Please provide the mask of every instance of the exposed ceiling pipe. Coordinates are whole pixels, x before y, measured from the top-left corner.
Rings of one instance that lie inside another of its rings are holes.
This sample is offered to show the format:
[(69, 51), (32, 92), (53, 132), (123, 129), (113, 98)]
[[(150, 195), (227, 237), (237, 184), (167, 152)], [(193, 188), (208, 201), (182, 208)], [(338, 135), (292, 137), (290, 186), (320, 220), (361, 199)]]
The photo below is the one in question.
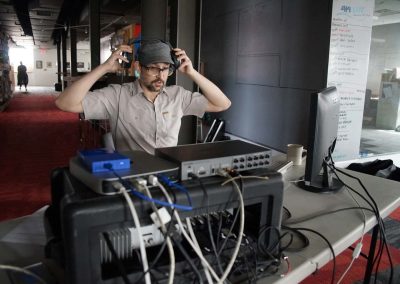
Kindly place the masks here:
[(11, 2), (13, 2), (13, 6), (18, 19), (23, 30), (25, 35), (27, 36), (31, 36), (33, 37), (32, 25), (31, 24), (28, 7), (29, 1), (30, 0), (15, 0)]

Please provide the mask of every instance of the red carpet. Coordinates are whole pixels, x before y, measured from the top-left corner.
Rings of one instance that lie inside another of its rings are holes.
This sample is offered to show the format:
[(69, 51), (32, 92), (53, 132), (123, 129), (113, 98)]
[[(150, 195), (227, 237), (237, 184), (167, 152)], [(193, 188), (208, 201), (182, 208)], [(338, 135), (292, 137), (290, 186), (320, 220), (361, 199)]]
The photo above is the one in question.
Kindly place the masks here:
[(0, 210), (0, 221), (29, 214), (49, 203), (50, 199), (50, 173), (53, 168), (68, 165), (69, 158), (75, 154), (79, 146), (78, 115), (59, 111), (54, 104), (55, 96), (40, 96), (36, 95), (30, 96), (15, 96), (11, 101), (7, 109), (0, 113)]

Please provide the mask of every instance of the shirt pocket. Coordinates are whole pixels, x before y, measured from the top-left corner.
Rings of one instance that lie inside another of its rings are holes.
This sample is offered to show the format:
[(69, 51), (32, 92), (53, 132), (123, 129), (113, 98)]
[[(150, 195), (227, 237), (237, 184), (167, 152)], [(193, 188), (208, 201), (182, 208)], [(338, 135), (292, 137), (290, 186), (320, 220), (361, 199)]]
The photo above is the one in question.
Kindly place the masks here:
[(179, 111), (169, 109), (165, 109), (161, 111), (161, 116), (163, 124), (162, 128), (165, 136), (174, 136), (174, 137), (179, 134), (179, 131), (181, 123), (181, 119), (182, 115)]

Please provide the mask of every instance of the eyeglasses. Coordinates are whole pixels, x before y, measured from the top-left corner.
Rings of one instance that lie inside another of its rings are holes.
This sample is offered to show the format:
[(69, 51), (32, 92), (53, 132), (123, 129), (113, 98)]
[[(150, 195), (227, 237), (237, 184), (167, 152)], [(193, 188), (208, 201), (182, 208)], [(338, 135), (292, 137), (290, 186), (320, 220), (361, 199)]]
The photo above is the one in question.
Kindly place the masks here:
[(143, 66), (141, 67), (145, 68), (148, 73), (153, 76), (157, 76), (161, 73), (160, 72), (164, 74), (168, 73), (168, 76), (171, 76), (173, 74), (174, 70), (173, 66), (162, 68), (151, 66)]

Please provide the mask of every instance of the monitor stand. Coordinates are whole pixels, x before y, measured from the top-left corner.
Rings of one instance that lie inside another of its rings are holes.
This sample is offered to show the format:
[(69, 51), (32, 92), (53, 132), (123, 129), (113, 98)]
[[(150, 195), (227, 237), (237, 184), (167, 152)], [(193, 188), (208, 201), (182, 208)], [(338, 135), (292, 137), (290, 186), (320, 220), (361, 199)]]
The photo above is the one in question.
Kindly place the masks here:
[(332, 173), (326, 163), (324, 163), (323, 168), (323, 174), (316, 177), (312, 184), (310, 182), (302, 181), (298, 182), (297, 185), (301, 188), (307, 191), (318, 193), (333, 193), (338, 191), (342, 189), (344, 185), (343, 184), (343, 183), (336, 178), (334, 178)]

